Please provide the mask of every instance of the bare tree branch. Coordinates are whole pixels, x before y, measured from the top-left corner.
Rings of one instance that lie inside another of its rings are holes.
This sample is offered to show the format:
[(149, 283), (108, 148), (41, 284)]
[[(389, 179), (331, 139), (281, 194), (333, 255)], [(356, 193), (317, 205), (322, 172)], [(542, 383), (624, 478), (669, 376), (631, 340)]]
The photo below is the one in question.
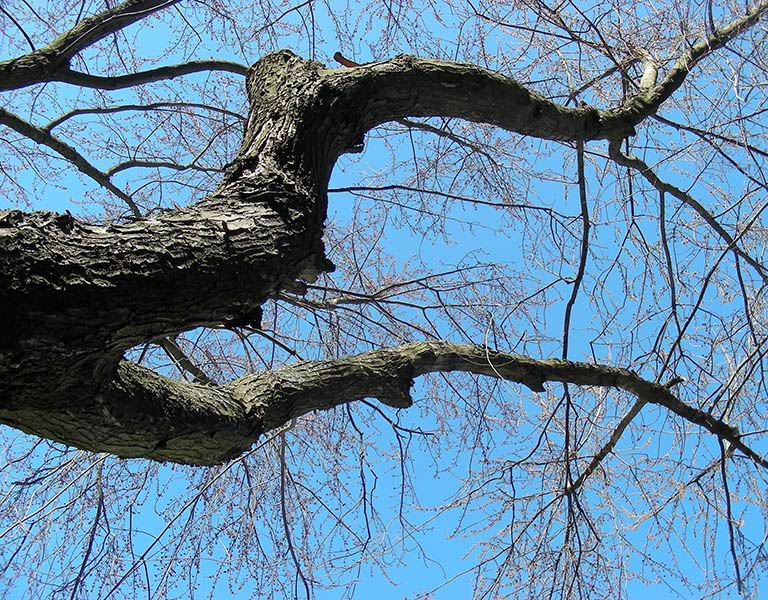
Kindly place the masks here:
[(20, 134), (34, 141), (51, 149), (70, 162), (81, 172), (125, 202), (135, 217), (141, 217), (141, 211), (130, 196), (111, 182), (109, 176), (95, 167), (81, 154), (75, 148), (51, 134), (47, 129), (37, 127), (0, 107), (0, 124), (5, 125)]
[(50, 54), (56, 54), (59, 61), (67, 62), (77, 54), (98, 41), (124, 28), (145, 18), (153, 13), (176, 4), (180, 0), (126, 0), (125, 2), (84, 19), (64, 34), (58, 37), (40, 51)]
[(730, 41), (757, 23), (768, 10), (768, 0), (763, 0), (747, 10), (747, 14), (713, 31), (709, 37), (690, 46), (687, 51), (680, 55), (661, 82), (655, 85), (649, 85), (656, 80), (656, 67), (652, 60), (645, 61), (643, 78), (638, 93), (634, 95), (619, 109), (614, 112), (624, 114), (628, 121), (636, 125), (653, 113), (683, 84), (687, 76), (698, 63), (715, 51), (723, 47)]
[(207, 385), (215, 386), (216, 382), (210, 378), (207, 374), (191, 361), (178, 345), (177, 341), (172, 337), (166, 337), (157, 342), (178, 367), (181, 371), (185, 371), (191, 374), (194, 378), (194, 382)]
[(140, 20), (161, 9), (175, 4), (179, 0), (127, 0), (119, 5), (85, 19), (44, 47), (17, 58), (0, 62), (0, 91), (17, 89), (38, 83), (55, 80), (58, 73), (69, 71), (70, 60), (77, 54), (98, 41)]
[(228, 72), (243, 76), (247, 75), (248, 68), (238, 63), (220, 60), (197, 60), (153, 69), (120, 76), (101, 76), (88, 74), (68, 69), (61, 69), (47, 80), (72, 84), (82, 87), (109, 90), (116, 90), (158, 81), (167, 80), (185, 75), (214, 70)]
[(198, 108), (232, 117), (242, 122), (245, 121), (245, 117), (239, 113), (211, 105), (191, 102), (157, 102), (148, 104), (133, 104), (77, 109), (67, 112), (52, 120), (42, 128), (49, 132), (71, 118), (82, 115), (95, 114), (110, 114), (129, 111), (146, 112), (171, 108), (188, 109)]
[(578, 491), (586, 481), (600, 465), (605, 458), (611, 453), (627, 428), (646, 404), (646, 400), (638, 399), (630, 408), (628, 412), (623, 416), (619, 423), (614, 429), (609, 439), (592, 458), (590, 462), (579, 475), (577, 479), (570, 484), (565, 490), (565, 494), (572, 494)]
[[(329, 409), (346, 403), (372, 397), (394, 408), (408, 408), (413, 402), (409, 392), (414, 378), (428, 373), (445, 372), (464, 372), (488, 376), (522, 384), (535, 392), (545, 391), (544, 382), (560, 382), (574, 385), (617, 388), (635, 395), (642, 404), (657, 404), (726, 441), (761, 467), (768, 469), (768, 460), (755, 452), (742, 441), (736, 428), (676, 398), (666, 386), (646, 380), (630, 370), (602, 365), (554, 359), (539, 360), (492, 350), (482, 346), (430, 341), (377, 350), (346, 358), (322, 361), (308, 361), (240, 378), (217, 388), (169, 379), (131, 363), (122, 362), (116, 379), (99, 395), (106, 414), (121, 415), (119, 432), (112, 423), (97, 424), (105, 417), (95, 413), (88, 416), (67, 411), (55, 419), (75, 419), (80, 426), (71, 430), (61, 441), (91, 450), (111, 452), (123, 456), (138, 456), (191, 464), (218, 464), (244, 452), (263, 434), (311, 411)], [(37, 431), (36, 420), (27, 421), (29, 414), (1, 411), (1, 421), (23, 430)], [(147, 410), (129, 418), (133, 406)], [(603, 452), (610, 451), (610, 443)]]
[(766, 284), (768, 284), (768, 269), (758, 261), (748, 254), (737, 245), (737, 240), (727, 232), (713, 215), (702, 205), (689, 194), (673, 185), (661, 180), (646, 163), (636, 156), (624, 154), (620, 149), (621, 140), (612, 140), (609, 145), (609, 155), (616, 163), (636, 170), (655, 188), (660, 192), (666, 192), (677, 198), (696, 212), (727, 245), (731, 249), (753, 267)]

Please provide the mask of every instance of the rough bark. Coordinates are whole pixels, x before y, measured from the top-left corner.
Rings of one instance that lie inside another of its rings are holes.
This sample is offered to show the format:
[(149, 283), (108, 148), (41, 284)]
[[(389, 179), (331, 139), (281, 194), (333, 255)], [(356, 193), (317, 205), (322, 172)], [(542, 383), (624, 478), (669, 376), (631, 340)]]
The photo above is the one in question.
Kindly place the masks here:
[[(404, 56), (355, 68), (331, 70), (285, 51), (266, 56), (250, 69), (247, 84), (251, 108), (240, 153), (215, 193), (188, 208), (129, 223), (94, 227), (67, 215), (6, 211), (0, 215), (0, 310), (6, 320), (0, 332), (0, 423), (89, 450), (194, 464), (217, 464), (247, 449), (262, 433), (307, 412), (370, 396), (396, 407), (409, 406), (411, 378), (431, 371), (458, 370), (510, 379), (540, 392), (545, 381), (621, 387), (652, 402), (662, 388), (608, 367), (529, 359), (437, 342), (378, 351), (342, 360), (300, 364), (238, 380), (217, 388), (172, 380), (121, 359), (124, 351), (137, 344), (199, 326), (251, 322), (258, 326), (261, 303), (286, 285), (294, 289), (333, 267), (324, 255), (322, 239), (328, 177), (338, 156), (357, 145), (366, 131), (383, 122), (407, 116), (456, 116), (547, 139), (582, 140), (619, 138), (633, 132), (637, 111), (564, 108), (530, 91), (513, 80), (478, 67)], [(723, 429), (717, 434), (738, 438), (732, 430)]]

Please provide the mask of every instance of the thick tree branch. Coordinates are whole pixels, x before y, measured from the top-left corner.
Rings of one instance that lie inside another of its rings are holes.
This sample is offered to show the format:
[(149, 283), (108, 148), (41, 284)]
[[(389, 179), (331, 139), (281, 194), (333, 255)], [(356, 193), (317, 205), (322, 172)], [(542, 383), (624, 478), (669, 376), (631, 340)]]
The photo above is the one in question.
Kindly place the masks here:
[[(391, 406), (404, 408), (413, 404), (409, 392), (413, 378), (429, 373), (440, 372), (465, 372), (499, 378), (522, 384), (535, 392), (545, 391), (544, 382), (558, 382), (576, 385), (617, 388), (630, 393), (643, 403), (660, 405), (691, 423), (698, 425), (731, 444), (764, 468), (768, 468), (768, 460), (757, 454), (743, 443), (736, 428), (699, 409), (687, 405), (672, 394), (669, 385), (663, 385), (646, 380), (630, 370), (602, 365), (554, 359), (541, 360), (495, 351), (481, 346), (458, 344), (441, 341), (430, 341), (411, 344), (389, 349), (376, 350), (350, 358), (301, 364), (277, 370), (267, 376), (281, 378), (287, 370), (291, 370), (289, 382), (308, 381), (309, 377), (297, 376), (302, 370), (313, 369), (315, 365), (334, 382), (334, 405), (364, 397), (374, 397)], [(319, 386), (315, 385), (306, 397), (296, 396), (296, 400), (289, 402), (290, 408), (289, 419), (313, 410), (329, 408), (317, 395), (325, 388), (327, 381)], [(247, 389), (251, 381), (258, 380), (261, 375), (232, 382), (234, 386)], [(270, 424), (270, 429), (283, 423)]]
[[(620, 107), (603, 110), (589, 108), (569, 109), (550, 101), (511, 79), (479, 67), (404, 56), (387, 61), (354, 66), (352, 70), (342, 69), (340, 73), (368, 79), (377, 98), (384, 90), (376, 82), (398, 89), (405, 87), (418, 91), (418, 97), (409, 97), (410, 103), (374, 124), (409, 116), (434, 116), (455, 117), (496, 125), (510, 131), (547, 139), (560, 139), (572, 141), (595, 139), (621, 139), (634, 134), (636, 126), (660, 107), (683, 83), (688, 74), (698, 62), (756, 24), (768, 10), (768, 0), (763, 0), (748, 11), (745, 15), (714, 31), (710, 37), (695, 44), (679, 57), (661, 83), (657, 83), (658, 65), (646, 51), (640, 51), (644, 69), (639, 91)], [(464, 93), (466, 102), (462, 102), (455, 92)]]
[(42, 82), (56, 80), (56, 74), (62, 71), (68, 71), (71, 59), (77, 54), (98, 41), (142, 19), (159, 10), (175, 4), (179, 0), (127, 0), (117, 6), (88, 17), (44, 47), (17, 58), (0, 62), (0, 91), (20, 88)]
[(43, 50), (49, 53), (56, 53), (61, 60), (68, 61), (77, 54), (98, 41), (124, 28), (145, 18), (153, 13), (176, 4), (180, 0), (127, 0), (118, 5), (84, 19), (75, 26), (49, 44)]
[(353, 69), (339, 69), (327, 74), (327, 83), (341, 92), (351, 106), (359, 106), (361, 120), (358, 126), (363, 132), (385, 122), (411, 117), (456, 117), (471, 121), (491, 124), (513, 132), (546, 139), (578, 140), (583, 139), (606, 139), (626, 129), (619, 119), (604, 121), (608, 114), (592, 108), (569, 108), (559, 105), (532, 91), (516, 81), (500, 74), (474, 65), (427, 59), (402, 55), (386, 61), (362, 65)]
[[(147, 369), (122, 361), (114, 379), (94, 396), (86, 412), (75, 412), (79, 407), (68, 407), (68, 411), (47, 411), (44, 419), (27, 407), (12, 414), (0, 409), (0, 420), (15, 427), (91, 450), (109, 452), (128, 457), (142, 457), (193, 464), (217, 464), (246, 451), (261, 435), (313, 410), (325, 410), (352, 401), (373, 398), (395, 408), (408, 408), (413, 401), (409, 393), (415, 377), (434, 372), (467, 372), (523, 384), (534, 392), (543, 392), (545, 382), (560, 382), (583, 386), (606, 387), (624, 390), (638, 397), (638, 408), (644, 404), (657, 404), (724, 440), (766, 469), (768, 461), (743, 444), (736, 428), (678, 400), (666, 386), (646, 380), (628, 369), (556, 359), (541, 360), (492, 350), (481, 346), (432, 341), (379, 350), (341, 359), (303, 362), (239, 379), (217, 388), (165, 378)], [(57, 430), (64, 418), (74, 419), (80, 425), (63, 438)], [(637, 411), (633, 409), (617, 431), (622, 431)], [(615, 439), (604, 448), (603, 455), (610, 451)]]
[[(548, 139), (582, 140), (621, 137), (632, 125), (623, 116), (589, 108), (567, 109), (531, 92), (515, 81), (479, 67), (404, 56), (351, 69), (332, 70), (284, 51), (266, 56), (249, 70), (247, 84), (251, 107), (241, 148), (218, 189), (197, 204), (153, 218), (122, 225), (97, 226), (79, 222), (71, 216), (8, 211), (0, 215), (0, 312), (6, 319), (0, 334), (0, 420), (19, 429), (92, 450), (197, 464), (216, 464), (244, 451), (259, 435), (305, 413), (372, 396), (394, 407), (409, 407), (411, 379), (427, 372), (462, 371), (504, 378), (543, 392), (545, 381), (621, 388), (648, 403), (658, 404), (717, 435), (765, 467), (768, 463), (741, 443), (737, 430), (699, 410), (683, 404), (665, 388), (622, 369), (564, 361), (538, 361), (476, 347), (433, 342), (374, 352), (346, 359), (294, 365), (213, 388), (166, 378), (120, 359), (130, 347), (202, 325), (259, 326), (262, 302), (284, 289), (297, 290), (334, 266), (325, 259), (322, 241), (328, 178), (338, 156), (357, 147), (362, 135), (377, 124), (409, 116), (451, 116), (498, 125), (512, 132)], [(2, 112), (3, 119), (36, 141), (53, 143), (51, 134)]]

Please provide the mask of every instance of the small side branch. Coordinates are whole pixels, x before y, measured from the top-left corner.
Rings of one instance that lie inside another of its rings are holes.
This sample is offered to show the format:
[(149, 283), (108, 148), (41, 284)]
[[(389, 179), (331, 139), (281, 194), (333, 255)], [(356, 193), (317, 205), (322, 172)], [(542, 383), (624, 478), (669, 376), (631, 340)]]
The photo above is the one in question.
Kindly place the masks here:
[(73, 147), (52, 134), (47, 130), (36, 126), (22, 119), (16, 115), (0, 107), (0, 124), (5, 125), (11, 129), (39, 144), (49, 148), (73, 164), (78, 170), (125, 202), (135, 217), (141, 217), (141, 211), (130, 196), (111, 182), (109, 176), (98, 169)]
[(658, 74), (658, 64), (647, 51), (641, 51), (643, 70), (639, 86), (641, 90), (651, 89), (656, 85)]
[(755, 269), (764, 282), (768, 285), (768, 271), (765, 266), (748, 254), (737, 245), (737, 240), (727, 232), (712, 214), (702, 205), (689, 194), (671, 184), (664, 181), (641, 159), (633, 155), (624, 154), (620, 148), (621, 140), (612, 140), (609, 145), (609, 157), (618, 164), (636, 170), (656, 189), (662, 193), (667, 192), (694, 210), (731, 249)]
[(571, 316), (581, 285), (585, 272), (588, 258), (590, 225), (589, 208), (587, 199), (584, 157), (584, 143), (580, 141), (577, 144), (578, 185), (582, 225), (582, 235), (578, 270), (572, 285), (571, 295), (567, 303), (564, 320), (562, 358), (566, 359), (568, 354)]
[(579, 476), (565, 491), (565, 495), (570, 495), (576, 492), (593, 473), (609, 453), (611, 453), (628, 426), (641, 411), (647, 402), (639, 398), (621, 420), (612, 433), (608, 441), (598, 452)]
[(246, 66), (235, 62), (219, 60), (201, 60), (161, 67), (135, 73), (112, 77), (93, 75), (68, 69), (57, 72), (50, 80), (71, 84), (83, 87), (107, 90), (116, 90), (173, 78), (205, 71), (221, 71), (228, 72), (243, 76), (247, 75), (248, 70)]

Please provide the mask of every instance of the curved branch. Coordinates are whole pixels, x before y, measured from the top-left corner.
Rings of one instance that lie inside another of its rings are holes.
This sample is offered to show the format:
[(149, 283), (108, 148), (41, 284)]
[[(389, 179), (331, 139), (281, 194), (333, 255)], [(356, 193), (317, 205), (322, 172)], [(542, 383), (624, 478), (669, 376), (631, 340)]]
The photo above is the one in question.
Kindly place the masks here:
[[(356, 134), (360, 134), (380, 124), (409, 117), (454, 117), (498, 126), (508, 131), (545, 139), (570, 140), (607, 139), (627, 129), (621, 119), (593, 108), (568, 108), (551, 101), (509, 77), (475, 65), (401, 55), (386, 61), (365, 64), (353, 69), (343, 68), (327, 72), (325, 78), (327, 83), (343, 100), (344, 106), (339, 106), (339, 113), (353, 106), (358, 107)], [(351, 115), (347, 112), (343, 118), (349, 123)]]
[[(427, 342), (371, 352), (346, 359), (303, 363), (240, 379), (217, 388), (171, 380), (120, 359), (122, 352), (136, 344), (197, 326), (218, 324), (258, 326), (264, 299), (333, 269), (322, 246), (328, 178), (338, 156), (358, 144), (361, 134), (380, 123), (407, 116), (456, 116), (543, 138), (578, 140), (614, 137), (627, 129), (627, 121), (604, 111), (560, 107), (508, 78), (475, 66), (403, 56), (357, 68), (331, 70), (283, 50), (266, 56), (249, 70), (247, 86), (251, 107), (240, 152), (216, 192), (194, 205), (135, 223), (102, 227), (77, 222), (71, 216), (9, 211), (0, 215), (0, 312), (7, 320), (0, 332), (0, 420), (17, 428), (91, 450), (196, 464), (220, 463), (246, 450), (261, 434), (307, 412), (373, 396), (393, 407), (410, 407), (412, 378), (431, 372), (462, 371), (506, 379), (542, 392), (546, 381), (624, 389), (646, 403), (658, 404), (721, 438), (765, 468), (768, 462), (741, 442), (737, 429), (677, 399), (668, 389), (625, 369), (561, 360), (538, 360), (489, 350), (484, 347)], [(4, 112), (0, 116), (36, 141), (55, 143), (51, 134)]]
[(214, 70), (228, 72), (243, 76), (247, 75), (248, 70), (246, 66), (234, 62), (221, 60), (200, 60), (166, 66), (145, 71), (119, 76), (98, 76), (67, 69), (57, 72), (50, 80), (91, 88), (107, 90), (116, 90), (158, 81), (171, 79), (185, 75)]
[[(311, 411), (329, 409), (350, 402), (372, 397), (394, 408), (407, 408), (414, 403), (409, 393), (415, 377), (436, 372), (463, 372), (498, 378), (521, 384), (536, 392), (543, 392), (545, 382), (560, 382), (583, 386), (606, 387), (625, 390), (638, 398), (638, 405), (657, 404), (722, 439), (766, 469), (768, 461), (743, 443), (736, 428), (677, 399), (666, 386), (646, 380), (630, 370), (610, 366), (555, 359), (542, 360), (496, 351), (482, 346), (429, 341), (382, 349), (340, 359), (302, 362), (240, 378), (217, 388), (166, 378), (152, 371), (125, 361), (121, 363), (114, 379), (98, 393), (88, 411), (76, 412), (71, 405), (57, 411), (48, 406), (46, 419), (40, 419), (31, 407), (13, 414), (0, 408), (0, 421), (23, 430), (94, 451), (110, 452), (125, 457), (140, 457), (191, 464), (209, 465), (224, 462), (246, 451), (261, 435)], [(63, 420), (74, 421), (65, 430)]]
[(223, 168), (215, 167), (203, 167), (194, 163), (199, 158), (199, 154), (194, 160), (184, 164), (168, 161), (136, 160), (128, 160), (111, 167), (106, 171), (106, 175), (111, 177), (120, 172), (134, 168), (165, 169), (176, 171), (183, 171), (190, 170), (208, 173), (221, 172)]
[[(543, 392), (545, 382), (571, 383), (575, 385), (617, 388), (630, 393), (643, 403), (660, 405), (691, 423), (698, 425), (731, 444), (762, 467), (768, 468), (768, 460), (756, 453), (742, 442), (737, 428), (679, 400), (670, 391), (671, 384), (664, 385), (646, 380), (631, 370), (603, 365), (556, 359), (535, 359), (524, 356), (495, 351), (483, 346), (450, 343), (445, 341), (429, 341), (372, 351), (352, 357), (327, 361), (301, 363), (282, 368), (264, 375), (245, 377), (228, 385), (244, 391), (264, 377), (275, 378), (282, 383), (276, 388), (295, 389), (298, 382), (310, 382), (307, 388), (283, 404), (283, 411), (288, 412), (288, 418), (294, 418), (313, 410), (330, 408), (339, 404), (372, 396), (392, 407), (405, 408), (413, 403), (409, 392), (414, 377), (435, 372), (465, 372), (488, 376), (522, 384), (535, 392)], [(316, 370), (324, 375), (312, 382), (309, 374)], [(284, 422), (268, 423), (268, 428), (280, 426)]]
[(188, 102), (158, 102), (142, 105), (132, 104), (76, 109), (63, 114), (49, 122), (43, 129), (49, 132), (71, 118), (82, 115), (95, 114), (109, 114), (121, 112), (135, 111), (139, 112), (146, 111), (146, 112), (166, 108), (198, 108), (232, 117), (242, 122), (245, 121), (245, 117), (238, 113), (222, 108), (200, 103)]
[(36, 51), (36, 48), (32, 40), (20, 23), (15, 19), (13, 15), (6, 10), (3, 6), (0, 6), (0, 10), (15, 26), (21, 33), (29, 45), (32, 52)]
[(245, 76), (248, 70), (244, 65), (224, 60), (200, 60), (152, 69), (146, 71), (118, 76), (98, 76), (72, 70), (70, 66), (71, 59), (78, 53), (107, 36), (161, 9), (175, 4), (179, 0), (128, 0), (118, 6), (88, 18), (43, 48), (17, 58), (0, 62), (0, 91), (18, 89), (39, 83), (56, 81), (95, 89), (115, 90), (200, 72), (214, 70), (229, 72)]
[(60, 61), (68, 61), (77, 54), (105, 37), (145, 18), (153, 13), (176, 4), (180, 0), (128, 0), (114, 7), (91, 16), (85, 19), (46, 46), (43, 50), (48, 53), (57, 53)]
[(338, 80), (346, 83), (351, 99), (369, 108), (364, 130), (383, 123), (408, 117), (455, 117), (494, 125), (509, 131), (545, 139), (580, 141), (598, 139), (617, 140), (634, 134), (636, 126), (660, 107), (683, 83), (688, 74), (698, 62), (754, 25), (768, 10), (768, 0), (763, 0), (743, 16), (715, 31), (709, 38), (694, 45), (677, 60), (662, 82), (657, 84), (657, 67), (652, 58), (643, 50), (644, 70), (638, 92), (620, 107), (600, 111), (591, 107), (569, 108), (555, 103), (510, 78), (474, 65), (402, 56), (387, 61), (358, 65), (336, 70)]
[(639, 91), (620, 108), (613, 111), (615, 116), (620, 116), (635, 125), (657, 111), (659, 107), (679, 89), (692, 69), (702, 60), (756, 24), (768, 11), (768, 0), (763, 0), (747, 10), (747, 14), (734, 20), (720, 28), (713, 31), (709, 37), (694, 44), (676, 60), (673, 66), (659, 84), (652, 85), (656, 80), (656, 68), (652, 60), (645, 60), (644, 72)]
[(565, 311), (563, 329), (562, 359), (566, 359), (568, 355), (570, 334), (570, 325), (573, 311), (584, 276), (589, 255), (590, 226), (589, 205), (587, 200), (583, 142), (577, 142), (577, 173), (582, 225), (582, 231), (578, 269), (575, 277), (572, 281), (572, 287), (571, 294), (567, 302)]
[(103, 38), (141, 20), (159, 10), (176, 4), (179, 0), (127, 0), (123, 3), (85, 19), (44, 47), (17, 58), (0, 62), (0, 91), (25, 87), (37, 83), (54, 80), (57, 72), (67, 70), (71, 59), (77, 54)]

